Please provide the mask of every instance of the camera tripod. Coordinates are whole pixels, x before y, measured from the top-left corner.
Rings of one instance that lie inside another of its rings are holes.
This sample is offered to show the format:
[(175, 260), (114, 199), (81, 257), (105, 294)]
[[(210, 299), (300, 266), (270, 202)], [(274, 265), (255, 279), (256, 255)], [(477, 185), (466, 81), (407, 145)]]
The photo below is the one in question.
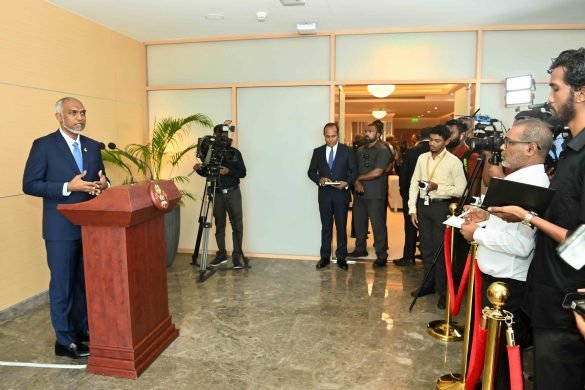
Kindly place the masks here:
[[(220, 177), (217, 175), (206, 176), (206, 178), (199, 217), (199, 226), (191, 264), (200, 266), (199, 271), (199, 282), (204, 282), (216, 272), (221, 270), (225, 271), (226, 269), (221, 269), (213, 267), (208, 267), (208, 252), (209, 234), (213, 225), (212, 221), (216, 191), (223, 189), (220, 182)], [(237, 245), (240, 249), (243, 262), (246, 269), (251, 268), (249, 261), (245, 256), (242, 249), (242, 243), (239, 236), (234, 235)], [(197, 260), (201, 246), (202, 246), (200, 263), (198, 264)], [(230, 221), (233, 221), (232, 214), (228, 211)], [(220, 191), (218, 196), (224, 196)]]

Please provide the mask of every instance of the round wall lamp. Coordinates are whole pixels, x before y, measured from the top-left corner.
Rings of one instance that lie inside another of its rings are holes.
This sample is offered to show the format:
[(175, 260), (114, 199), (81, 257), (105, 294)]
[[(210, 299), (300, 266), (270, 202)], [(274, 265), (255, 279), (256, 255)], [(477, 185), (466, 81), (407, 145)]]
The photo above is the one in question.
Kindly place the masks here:
[(393, 93), (396, 87), (392, 84), (387, 84), (389, 85), (368, 85), (367, 88), (368, 92), (374, 96), (380, 98), (384, 98), (388, 96)]
[(384, 118), (387, 114), (388, 113), (384, 110), (376, 110), (372, 111), (372, 116), (376, 118), (376, 119), (380, 119)]

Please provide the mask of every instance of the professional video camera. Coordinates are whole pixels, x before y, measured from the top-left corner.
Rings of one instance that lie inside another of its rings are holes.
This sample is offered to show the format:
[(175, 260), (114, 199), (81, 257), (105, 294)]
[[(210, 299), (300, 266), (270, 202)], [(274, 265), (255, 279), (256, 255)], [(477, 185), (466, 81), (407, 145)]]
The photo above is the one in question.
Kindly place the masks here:
[(198, 139), (196, 155), (202, 162), (201, 167), (202, 174), (206, 177), (215, 177), (219, 176), (220, 169), (224, 162), (232, 160), (234, 156), (233, 151), (229, 151), (232, 141), (227, 135), (231, 130), (231, 132), (235, 131), (235, 126), (230, 126), (231, 122), (228, 120), (221, 124), (214, 127), (214, 135), (208, 135)]
[(473, 151), (487, 151), (491, 152), (492, 156), (489, 160), (490, 163), (494, 165), (499, 165), (502, 160), (500, 147), (503, 145), (505, 136), (503, 127), (497, 128), (494, 124), (500, 121), (486, 116), (475, 116), (471, 118), (475, 121), (475, 126), (473, 130), (474, 137), (466, 139), (466, 142)]

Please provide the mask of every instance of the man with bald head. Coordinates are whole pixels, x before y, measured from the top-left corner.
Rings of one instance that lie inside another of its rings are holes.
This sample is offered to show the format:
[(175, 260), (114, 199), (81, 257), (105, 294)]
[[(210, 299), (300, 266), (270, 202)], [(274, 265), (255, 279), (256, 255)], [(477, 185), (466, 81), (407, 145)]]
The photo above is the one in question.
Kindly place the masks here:
[(81, 233), (81, 228), (68, 221), (57, 209), (58, 204), (69, 204), (87, 201), (100, 194), (108, 185), (98, 143), (90, 138), (81, 135), (86, 125), (86, 111), (81, 101), (72, 97), (66, 97), (57, 101), (55, 107), (56, 111), (55, 116), (60, 126), (56, 131), (34, 141), (25, 168), (23, 178), (23, 193), (43, 198), (43, 214), (42, 231), (45, 244), (50, 275), (49, 295), (51, 319), (56, 335), (55, 354), (76, 359), (89, 356), (89, 348), (80, 342), (89, 342)]

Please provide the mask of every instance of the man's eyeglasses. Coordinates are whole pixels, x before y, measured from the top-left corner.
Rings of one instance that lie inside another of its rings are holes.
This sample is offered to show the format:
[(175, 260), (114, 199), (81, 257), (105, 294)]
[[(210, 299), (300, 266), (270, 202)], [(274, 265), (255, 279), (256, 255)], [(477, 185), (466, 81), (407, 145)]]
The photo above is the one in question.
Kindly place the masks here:
[(527, 144), (534, 143), (537, 147), (538, 150), (541, 150), (541, 147), (534, 141), (528, 141), (512, 140), (507, 137), (504, 137), (504, 143), (506, 146), (507, 148), (509, 145), (520, 144)]

